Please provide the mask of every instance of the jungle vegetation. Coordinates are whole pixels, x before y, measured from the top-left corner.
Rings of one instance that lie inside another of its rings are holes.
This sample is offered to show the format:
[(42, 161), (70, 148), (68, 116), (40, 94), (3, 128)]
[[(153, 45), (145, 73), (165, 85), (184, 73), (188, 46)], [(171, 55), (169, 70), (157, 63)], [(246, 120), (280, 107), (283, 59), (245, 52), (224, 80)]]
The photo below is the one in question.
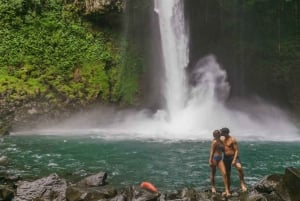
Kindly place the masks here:
[(142, 69), (140, 58), (135, 49), (130, 48), (127, 41), (118, 33), (113, 33), (109, 27), (104, 26), (96, 30), (92, 28), (92, 23), (82, 17), (80, 12), (73, 2), (67, 3), (62, 0), (2, 0), (0, 5), (0, 94), (2, 101), (11, 102), (16, 106), (29, 99), (40, 99), (56, 105), (77, 104), (85, 105), (100, 100), (106, 102), (113, 102), (122, 104), (134, 104), (138, 91), (138, 82)]

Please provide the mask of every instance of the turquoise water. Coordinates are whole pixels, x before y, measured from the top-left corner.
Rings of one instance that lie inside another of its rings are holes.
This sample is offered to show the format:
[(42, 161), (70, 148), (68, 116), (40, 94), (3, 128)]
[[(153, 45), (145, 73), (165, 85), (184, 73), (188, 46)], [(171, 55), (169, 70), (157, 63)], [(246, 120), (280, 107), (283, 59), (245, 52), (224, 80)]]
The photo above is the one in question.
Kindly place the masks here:
[[(208, 158), (210, 146), (210, 141), (170, 141), (160, 142), (149, 140), (119, 140), (105, 139), (95, 136), (75, 136), (71, 137), (61, 136), (10, 136), (3, 138), (0, 142), (0, 155), (6, 155), (9, 159), (9, 163), (5, 166), (0, 166), (0, 171), (19, 175), (25, 179), (33, 179), (48, 175), (55, 172), (62, 177), (74, 182), (79, 180), (84, 177), (102, 171), (108, 172), (107, 181), (111, 184), (120, 187), (127, 185), (137, 185), (142, 181), (150, 181), (162, 190), (169, 190), (180, 189), (184, 187), (192, 187), (201, 189), (205, 189), (209, 187), (209, 173)], [(284, 173), (285, 167), (292, 166), (300, 169), (300, 142), (246, 142), (244, 141), (239, 143), (240, 157), (244, 167), (245, 179), (248, 185), (252, 185), (266, 175), (274, 173)], [(232, 175), (232, 189), (239, 187), (237, 171), (233, 168)], [(218, 188), (223, 188), (221, 176), (218, 171), (216, 179)]]

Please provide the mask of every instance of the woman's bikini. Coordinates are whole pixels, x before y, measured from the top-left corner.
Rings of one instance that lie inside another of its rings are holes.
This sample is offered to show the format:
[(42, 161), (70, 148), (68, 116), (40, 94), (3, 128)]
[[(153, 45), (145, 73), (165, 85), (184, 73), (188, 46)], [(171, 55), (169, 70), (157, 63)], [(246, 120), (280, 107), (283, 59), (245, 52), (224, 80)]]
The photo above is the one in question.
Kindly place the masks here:
[(222, 160), (223, 156), (222, 157), (222, 152), (224, 152), (224, 146), (221, 142), (217, 142), (215, 149), (215, 155), (213, 157), (213, 161), (214, 159), (217, 163), (217, 164)]

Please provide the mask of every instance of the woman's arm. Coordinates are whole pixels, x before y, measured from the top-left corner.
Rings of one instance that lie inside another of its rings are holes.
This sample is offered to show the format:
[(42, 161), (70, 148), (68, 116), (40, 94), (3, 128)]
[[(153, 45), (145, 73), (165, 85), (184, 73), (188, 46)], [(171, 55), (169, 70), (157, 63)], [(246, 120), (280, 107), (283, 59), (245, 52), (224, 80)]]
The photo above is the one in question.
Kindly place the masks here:
[(209, 161), (209, 165), (212, 165), (213, 163), (213, 157), (215, 150), (216, 145), (216, 141), (214, 139), (211, 144), (210, 154)]

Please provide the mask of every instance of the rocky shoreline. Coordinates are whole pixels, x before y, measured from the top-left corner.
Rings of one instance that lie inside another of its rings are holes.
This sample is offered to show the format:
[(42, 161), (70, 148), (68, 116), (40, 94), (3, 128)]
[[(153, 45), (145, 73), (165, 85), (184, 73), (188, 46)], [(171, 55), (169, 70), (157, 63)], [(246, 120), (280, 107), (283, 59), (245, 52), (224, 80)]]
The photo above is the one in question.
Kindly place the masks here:
[[(49, 176), (32, 181), (25, 181), (14, 175), (0, 175), (0, 201), (211, 201), (219, 201), (223, 200), (236, 201), (300, 201), (300, 170), (292, 167), (287, 167), (284, 174), (274, 174), (266, 176), (247, 190), (249, 192), (233, 191), (231, 197), (222, 197), (222, 193), (218, 192), (214, 194), (208, 188), (199, 190), (192, 188), (185, 188), (170, 192), (158, 192), (153, 192), (140, 186), (128, 186), (118, 189), (111, 185), (106, 181), (107, 177), (107, 172), (100, 172), (94, 175), (89, 176), (76, 183), (70, 183), (65, 179), (60, 177), (55, 173), (49, 175)], [(1, 165), (5, 165), (3, 162)]]

